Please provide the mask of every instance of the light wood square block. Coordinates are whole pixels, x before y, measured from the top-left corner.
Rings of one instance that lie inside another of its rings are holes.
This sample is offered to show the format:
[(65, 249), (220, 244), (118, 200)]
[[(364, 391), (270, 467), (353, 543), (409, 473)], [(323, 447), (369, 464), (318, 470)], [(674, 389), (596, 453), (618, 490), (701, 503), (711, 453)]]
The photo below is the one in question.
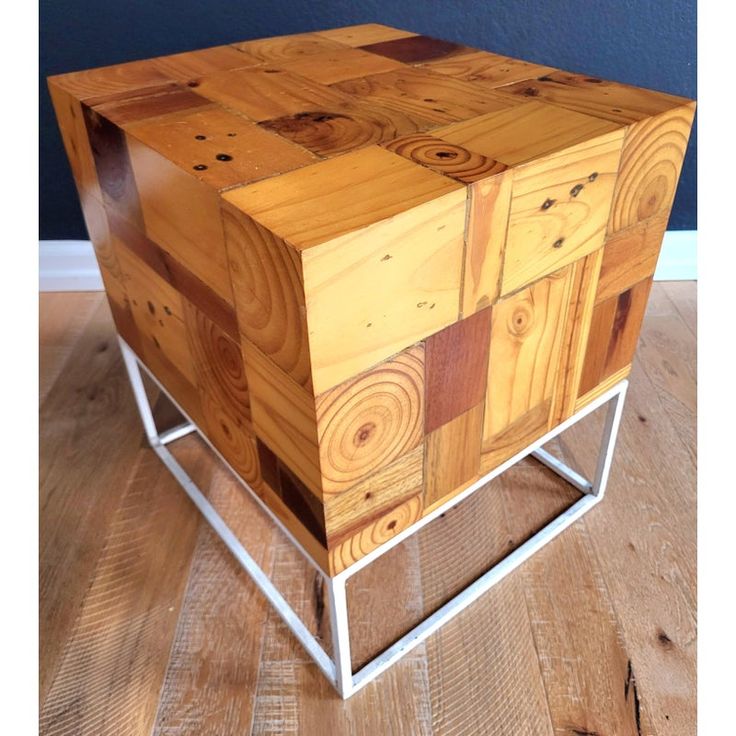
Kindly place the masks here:
[(626, 376), (631, 366), (661, 243), (687, 146), (695, 105), (684, 98), (570, 72), (406, 30), (371, 23), (236, 43), (51, 77), (50, 92), (117, 330), (227, 461), (331, 576), (345, 569), (544, 435)]

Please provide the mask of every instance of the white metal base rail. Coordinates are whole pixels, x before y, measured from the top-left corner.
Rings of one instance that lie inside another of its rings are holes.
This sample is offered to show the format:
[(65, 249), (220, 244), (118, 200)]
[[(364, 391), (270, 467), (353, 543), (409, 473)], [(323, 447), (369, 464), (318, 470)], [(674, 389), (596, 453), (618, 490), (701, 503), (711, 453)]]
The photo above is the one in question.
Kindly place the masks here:
[[(119, 338), (124, 360), (148, 440), (154, 450), (228, 548), (342, 697), (348, 698), (375, 678), (460, 612), (602, 500), (609, 474), (628, 383), (624, 379), (574, 415), (463, 491), (380, 546), (334, 577), (329, 577), (254, 491), (243, 481), (123, 339)], [(575, 503), (357, 672), (352, 672), (346, 592), (346, 580), (528, 455), (533, 456), (581, 492), (583, 496)], [(195, 431), (223, 461), (277, 526), (282, 530), (310, 564), (322, 575), (328, 591), (333, 651), (334, 657), (330, 657), (168, 449), (166, 445)], [(605, 403), (609, 403), (595, 475), (591, 482), (541, 447)], [(140, 366), (168, 397), (187, 421), (183, 424), (162, 433), (157, 430), (142, 379)]]

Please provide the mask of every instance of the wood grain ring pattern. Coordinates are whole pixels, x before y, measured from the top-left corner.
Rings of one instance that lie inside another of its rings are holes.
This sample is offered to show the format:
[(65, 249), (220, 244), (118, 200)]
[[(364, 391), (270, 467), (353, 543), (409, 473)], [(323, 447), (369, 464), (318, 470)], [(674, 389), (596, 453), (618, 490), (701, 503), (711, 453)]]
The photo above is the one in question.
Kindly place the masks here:
[(336, 493), (344, 490), (413, 449), (422, 441), (424, 416), (424, 346), (416, 346), (377, 367), (326, 392), (317, 398), (317, 408), (323, 489), (324, 493)]

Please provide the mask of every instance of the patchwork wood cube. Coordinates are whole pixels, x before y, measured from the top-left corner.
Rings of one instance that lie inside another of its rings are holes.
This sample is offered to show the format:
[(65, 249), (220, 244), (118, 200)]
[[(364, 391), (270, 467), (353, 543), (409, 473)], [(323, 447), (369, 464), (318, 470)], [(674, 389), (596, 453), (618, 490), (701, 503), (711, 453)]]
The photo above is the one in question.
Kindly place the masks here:
[(629, 373), (696, 106), (687, 99), (567, 72), (380, 25), (371, 24), (240, 43), (52, 77), (48, 83), (117, 330), (232, 467), (276, 513), (329, 575), (340, 572), (551, 430)]

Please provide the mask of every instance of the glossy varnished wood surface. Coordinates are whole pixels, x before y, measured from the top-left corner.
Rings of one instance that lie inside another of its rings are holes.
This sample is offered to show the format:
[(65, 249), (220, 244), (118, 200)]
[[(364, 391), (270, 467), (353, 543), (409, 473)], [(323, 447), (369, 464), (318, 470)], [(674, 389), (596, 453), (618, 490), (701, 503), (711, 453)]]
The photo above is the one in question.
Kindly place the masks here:
[(117, 330), (230, 463), (333, 575), (598, 397), (629, 373), (693, 118), (694, 101), (561, 70), (378, 24), (260, 39), (48, 78), (49, 87)]
[[(690, 283), (654, 283), (649, 300), (607, 497), (602, 505), (350, 701), (342, 703), (145, 444), (115, 341), (112, 320), (103, 294), (49, 294), (41, 296), (41, 548), (40, 552), (41, 720), (43, 734), (135, 735), (242, 734), (590, 734), (685, 736), (695, 733), (695, 286)], [(451, 594), (458, 580), (470, 579), (571, 498), (566, 487), (534, 462), (521, 464), (479, 494), (469, 522), (461, 508), (442, 519), (443, 525), (398, 548), (382, 569), (379, 563), (356, 576), (349, 591), (356, 661)], [(316, 632), (327, 641), (329, 627), (315, 575), (245, 502), (236, 484), (193, 437), (177, 443), (175, 452)], [(584, 467), (595, 447), (597, 420), (566, 433), (556, 450)]]

